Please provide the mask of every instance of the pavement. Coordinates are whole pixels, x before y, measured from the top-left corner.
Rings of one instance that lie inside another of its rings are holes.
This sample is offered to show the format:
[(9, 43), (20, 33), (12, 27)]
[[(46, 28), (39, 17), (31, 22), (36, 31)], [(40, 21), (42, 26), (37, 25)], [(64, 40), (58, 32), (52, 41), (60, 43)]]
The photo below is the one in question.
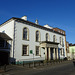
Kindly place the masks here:
[(66, 65), (69, 65), (71, 62), (73, 65), (73, 61), (64, 61), (60, 63), (54, 63), (50, 64), (52, 63), (46, 64), (44, 66), (42, 65), (38, 66), (38, 64), (36, 67), (32, 67), (30, 68), (26, 66), (20, 65), (8, 65), (6, 69), (6, 71), (2, 70), (0, 70), (0, 75), (19, 75), (17, 74), (22, 75), (32, 75), (30, 74), (34, 75), (33, 74), (45, 71), (49, 69), (49, 70), (55, 68), (53, 67), (58, 67)]

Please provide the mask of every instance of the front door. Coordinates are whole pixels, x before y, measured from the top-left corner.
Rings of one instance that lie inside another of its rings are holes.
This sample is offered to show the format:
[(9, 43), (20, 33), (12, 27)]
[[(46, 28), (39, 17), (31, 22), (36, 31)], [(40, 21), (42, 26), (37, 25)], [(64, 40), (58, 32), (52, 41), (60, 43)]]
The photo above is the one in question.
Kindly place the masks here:
[(51, 60), (53, 60), (53, 48), (50, 49), (51, 53)]

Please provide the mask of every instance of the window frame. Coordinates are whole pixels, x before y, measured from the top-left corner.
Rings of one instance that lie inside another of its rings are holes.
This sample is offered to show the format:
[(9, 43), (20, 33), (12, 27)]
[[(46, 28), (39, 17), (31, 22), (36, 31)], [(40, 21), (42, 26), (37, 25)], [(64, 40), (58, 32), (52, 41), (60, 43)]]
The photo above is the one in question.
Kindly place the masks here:
[(60, 36), (60, 46), (62, 42), (61, 37)]
[(45, 37), (46, 41), (49, 41), (49, 34), (47, 33), (46, 32)]
[(56, 35), (53, 35), (53, 42), (56, 42)]
[[(22, 47), (22, 56), (29, 56), (29, 45), (27, 45), (23, 44)], [(27, 54), (24, 54), (23, 51), (23, 46), (27, 46)]]
[[(23, 40), (29, 41), (29, 29), (27, 27), (24, 27), (23, 30), (23, 35), (22, 33), (23, 36)], [(27, 33), (26, 36), (27, 34), (26, 38), (24, 38), (25, 34), (24, 30), (26, 28), (27, 29)]]
[[(38, 42), (40, 41), (40, 31), (38, 29), (35, 33), (35, 41)], [(39, 34), (39, 38), (37, 35), (37, 31)], [(38, 39), (38, 40), (37, 41), (37, 39)]]
[[(41, 46), (35, 46), (35, 54), (37, 56), (41, 56), (40, 47)], [(38, 55), (36, 51), (38, 50), (36, 48), (39, 47), (39, 50)]]

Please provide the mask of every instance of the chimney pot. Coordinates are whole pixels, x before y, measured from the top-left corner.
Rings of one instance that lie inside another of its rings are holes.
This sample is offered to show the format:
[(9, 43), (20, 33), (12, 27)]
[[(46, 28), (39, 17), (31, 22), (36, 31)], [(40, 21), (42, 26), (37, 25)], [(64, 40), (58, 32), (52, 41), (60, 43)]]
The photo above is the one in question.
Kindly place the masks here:
[(37, 18), (35, 21), (36, 24), (39, 24)]

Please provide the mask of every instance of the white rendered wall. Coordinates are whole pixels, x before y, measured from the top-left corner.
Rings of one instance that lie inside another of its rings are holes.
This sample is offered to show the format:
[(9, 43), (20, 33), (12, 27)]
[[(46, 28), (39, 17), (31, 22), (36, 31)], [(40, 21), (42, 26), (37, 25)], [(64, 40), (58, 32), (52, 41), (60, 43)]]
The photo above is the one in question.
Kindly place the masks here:
[[(35, 46), (40, 46), (39, 42), (35, 42), (35, 34), (36, 30), (39, 30), (41, 35), (41, 41), (46, 41), (45, 38), (46, 33), (49, 33), (50, 41), (54, 42), (53, 41), (53, 35), (56, 35), (57, 42), (60, 43), (60, 41), (59, 37), (63, 37), (64, 41), (64, 46), (65, 44), (65, 40), (64, 36), (63, 36), (59, 34), (47, 31), (39, 28), (28, 25), (18, 22), (16, 22), (15, 25), (16, 25), (16, 29), (15, 36), (16, 36), (15, 41), (15, 55), (14, 53), (16, 60), (29, 60), (33, 58), (33, 55), (29, 53), (29, 56), (22, 56), (22, 45), (29, 45), (29, 50), (34, 50), (33, 51), (35, 60), (36, 59), (37, 60), (44, 60), (45, 58), (45, 53), (44, 55), (45, 50), (44, 52), (43, 48), (41, 48), (41, 58), (40, 56), (36, 56), (35, 53)], [(29, 29), (29, 41), (22, 40), (23, 28), (26, 27)], [(65, 51), (65, 47), (63, 47), (60, 45), (59, 44), (59, 48), (64, 48)], [(29, 51), (29, 52), (30, 52), (31, 51)]]
[(5, 32), (11, 39), (13, 39), (13, 34), (14, 24), (14, 20), (11, 21), (0, 26), (0, 32), (6, 31)]
[(12, 39), (12, 42), (9, 43), (12, 44), (11, 50), (10, 53), (10, 57), (13, 57), (13, 40), (14, 28), (14, 20), (11, 21), (0, 26), (0, 32), (4, 32), (3, 31)]

